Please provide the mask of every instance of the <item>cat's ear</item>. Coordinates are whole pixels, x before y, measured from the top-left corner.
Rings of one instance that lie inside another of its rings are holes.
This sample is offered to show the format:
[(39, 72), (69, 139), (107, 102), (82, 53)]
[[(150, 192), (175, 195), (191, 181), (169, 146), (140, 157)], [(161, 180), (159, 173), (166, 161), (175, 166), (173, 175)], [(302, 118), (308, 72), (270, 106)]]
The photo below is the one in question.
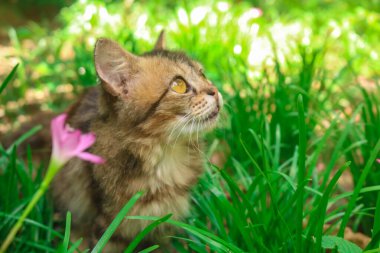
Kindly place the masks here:
[(115, 42), (111, 40), (107, 39), (99, 39), (96, 43), (94, 57), (95, 61), (95, 65), (96, 71), (99, 77), (102, 81), (102, 85), (107, 92), (114, 96), (126, 96), (128, 92), (128, 85), (136, 72), (139, 58), (123, 49)]
[(166, 49), (166, 39), (165, 32), (163, 29), (160, 33), (160, 34), (155, 44), (154, 49), (155, 50), (162, 50)]

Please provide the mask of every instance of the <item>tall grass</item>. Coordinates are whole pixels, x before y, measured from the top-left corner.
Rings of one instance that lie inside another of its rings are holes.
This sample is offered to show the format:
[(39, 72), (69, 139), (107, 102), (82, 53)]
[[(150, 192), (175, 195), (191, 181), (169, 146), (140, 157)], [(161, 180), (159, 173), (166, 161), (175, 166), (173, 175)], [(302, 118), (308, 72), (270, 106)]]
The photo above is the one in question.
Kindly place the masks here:
[[(60, 29), (48, 32), (36, 25), (24, 30), (11, 30), (10, 35), (20, 57), (21, 64), (13, 70), (0, 86), (1, 101), (4, 105), (4, 115), (10, 118), (14, 115), (9, 101), (22, 99), (28, 90), (49, 90), (53, 98), (61, 84), (71, 83), (74, 88), (70, 93), (79, 93), (85, 87), (97, 83), (92, 60), (93, 43), (97, 36), (114, 38), (134, 53), (140, 53), (151, 48), (156, 34), (166, 26), (169, 47), (180, 48), (203, 63), (207, 76), (217, 85), (225, 100), (224, 114), (218, 129), (206, 136), (205, 173), (193, 190), (191, 215), (182, 221), (171, 220), (169, 215), (162, 217), (129, 217), (127, 212), (140, 195), (136, 195), (120, 212), (92, 252), (100, 252), (122, 219), (146, 219), (152, 222), (125, 251), (131, 253), (148, 232), (165, 222), (179, 228), (172, 240), (172, 247), (178, 252), (300, 252), (362, 252), (358, 246), (343, 239), (346, 227), (366, 234), (371, 240), (366, 249), (369, 253), (379, 250), (380, 234), (380, 183), (379, 165), (375, 161), (380, 149), (380, 109), (378, 99), (380, 92), (376, 72), (380, 67), (374, 60), (376, 26), (368, 26), (369, 34), (363, 35), (360, 25), (378, 17), (368, 8), (355, 9), (350, 2), (330, 5), (342, 7), (346, 12), (338, 12), (327, 4), (323, 18), (307, 9), (320, 5), (314, 1), (308, 4), (286, 8), (279, 3), (274, 7), (260, 0), (256, 6), (247, 3), (226, 2), (228, 11), (219, 2), (204, 3), (200, 1), (171, 3), (165, 1), (136, 3), (126, 8), (120, 3), (111, 3), (78, 1), (62, 11), (58, 18), (62, 25)], [(0, 242), (4, 238), (41, 182), (46, 164), (35, 164), (33, 150), (29, 147), (25, 158), (17, 155), (17, 147), (41, 128), (37, 126), (24, 134), (9, 147), (0, 146)], [(8, 252), (77, 252), (81, 241), (69, 242), (71, 215), (57, 220), (48, 195), (38, 203)], [(28, 55), (22, 45), (24, 38), (42, 39)], [(49, 109), (60, 111), (71, 101), (48, 99)], [(99, 13), (104, 11), (115, 19), (122, 9), (127, 13), (120, 21), (104, 22)], [(242, 19), (253, 7), (262, 7), (263, 17)], [(193, 14), (205, 7), (207, 11), (204, 18), (195, 23)], [(343, 177), (352, 178), (353, 184), (348, 189), (339, 184)], [(357, 82), (364, 79), (374, 85), (369, 88)], [(96, 12), (87, 20), (85, 14), (90, 7)], [(143, 252), (157, 250), (157, 244)], [(167, 16), (154, 15), (159, 10)], [(344, 27), (345, 22), (351, 23), (351, 28)], [(290, 12), (280, 16), (285, 9)], [(335, 38), (340, 31), (339, 40)]]

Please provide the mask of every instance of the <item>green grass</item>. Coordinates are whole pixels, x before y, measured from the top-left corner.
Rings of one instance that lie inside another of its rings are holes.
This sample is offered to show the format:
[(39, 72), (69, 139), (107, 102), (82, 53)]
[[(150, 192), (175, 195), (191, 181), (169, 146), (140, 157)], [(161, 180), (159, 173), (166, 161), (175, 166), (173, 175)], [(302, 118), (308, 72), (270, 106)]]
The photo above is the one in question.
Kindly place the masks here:
[[(378, 35), (380, 31), (377, 0), (368, 1), (359, 5), (353, 1), (309, 1), (303, 4), (293, 1), (256, 1), (256, 6), (244, 1), (238, 2), (226, 1), (229, 7), (214, 1), (165, 1), (137, 2), (127, 8), (122, 2), (78, 1), (61, 11), (56, 20), (59, 24), (59, 28), (47, 29), (37, 24), (9, 30), (10, 37), (20, 62), (0, 84), (0, 100), (5, 119), (16, 128), (19, 124), (19, 115), (28, 115), (28, 102), (23, 101), (28, 92), (48, 92), (50, 96), (39, 106), (40, 110), (62, 111), (73, 101), (58, 90), (68, 83), (72, 89), (69, 94), (79, 95), (83, 89), (97, 83), (92, 57), (93, 45), (97, 37), (108, 37), (118, 41), (127, 49), (138, 54), (150, 49), (162, 27), (166, 29), (169, 48), (181, 49), (204, 64), (206, 75), (219, 87), (225, 102), (224, 112), (218, 128), (205, 136), (207, 147), (205, 154), (206, 171), (192, 192), (192, 209), (185, 221), (170, 220), (170, 214), (163, 217), (125, 217), (129, 219), (145, 219), (153, 222), (138, 235), (125, 252), (132, 252), (147, 233), (164, 222), (180, 229), (172, 238), (172, 246), (179, 252), (335, 252), (360, 252), (357, 246), (341, 238), (346, 227), (370, 237), (366, 252), (378, 252), (380, 245), (380, 165), (374, 161), (380, 154), (379, 52)], [(8, 147), (0, 145), (0, 242), (4, 239), (41, 182), (48, 160), (36, 165), (31, 147), (22, 157), (17, 152), (18, 146), (42, 128), (37, 125)], [(81, 241), (70, 242), (71, 214), (62, 223), (53, 219), (54, 212), (50, 198), (46, 196), (38, 204), (26, 221), (8, 252), (77, 252)], [(99, 253), (137, 198), (139, 193), (121, 211), (93, 251)], [(244, 18), (254, 6), (264, 11), (262, 16), (248, 20)], [(341, 183), (343, 178), (352, 178), (353, 185), (348, 188)], [(26, 40), (37, 41), (32, 51), (23, 44)], [(197, 21), (194, 14), (206, 10), (204, 18)], [(106, 22), (98, 13), (113, 17)], [(159, 246), (152, 246), (143, 252), (153, 252)], [(16, 110), (11, 106), (12, 102), (20, 103)], [(217, 160), (218, 166), (210, 163)]]

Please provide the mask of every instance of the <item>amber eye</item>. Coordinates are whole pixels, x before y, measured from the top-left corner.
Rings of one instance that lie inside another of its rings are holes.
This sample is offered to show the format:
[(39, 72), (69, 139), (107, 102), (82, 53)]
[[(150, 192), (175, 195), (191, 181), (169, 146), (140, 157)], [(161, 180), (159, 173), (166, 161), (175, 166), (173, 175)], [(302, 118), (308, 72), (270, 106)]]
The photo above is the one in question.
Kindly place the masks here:
[(186, 82), (181, 78), (176, 78), (172, 83), (172, 87), (171, 85), (172, 90), (180, 94), (186, 94), (184, 93), (188, 92), (189, 88)]

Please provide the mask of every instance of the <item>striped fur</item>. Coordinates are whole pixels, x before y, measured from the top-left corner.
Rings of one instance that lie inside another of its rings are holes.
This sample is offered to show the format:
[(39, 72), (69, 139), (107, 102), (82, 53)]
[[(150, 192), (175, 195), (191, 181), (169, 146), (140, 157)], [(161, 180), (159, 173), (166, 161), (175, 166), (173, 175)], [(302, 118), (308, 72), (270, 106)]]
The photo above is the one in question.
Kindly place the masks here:
[[(69, 123), (72, 127), (94, 132), (98, 138), (90, 151), (106, 159), (106, 164), (95, 165), (76, 159), (70, 160), (56, 178), (53, 185), (53, 196), (58, 209), (64, 212), (68, 210), (72, 212), (75, 234), (84, 238), (90, 248), (96, 241), (127, 201), (138, 191), (144, 191), (145, 195), (138, 201), (129, 215), (162, 216), (172, 212), (174, 219), (181, 219), (189, 212), (189, 190), (197, 181), (203, 170), (200, 150), (199, 133), (213, 128), (221, 105), (221, 97), (214, 86), (204, 77), (200, 65), (188, 58), (184, 54), (165, 50), (160, 46), (154, 51), (141, 56), (136, 56), (124, 51), (113, 41), (102, 39), (97, 45), (95, 53), (95, 63), (101, 82), (99, 86), (88, 90), (84, 95), (69, 111)], [(104, 252), (121, 252), (136, 235), (150, 223), (146, 221), (124, 220)], [(171, 228), (166, 225), (162, 225), (147, 236), (146, 246), (150, 243), (166, 243), (161, 237), (171, 233)], [(172, 80), (179, 77), (183, 78), (192, 87), (187, 94), (179, 94), (171, 89)]]

